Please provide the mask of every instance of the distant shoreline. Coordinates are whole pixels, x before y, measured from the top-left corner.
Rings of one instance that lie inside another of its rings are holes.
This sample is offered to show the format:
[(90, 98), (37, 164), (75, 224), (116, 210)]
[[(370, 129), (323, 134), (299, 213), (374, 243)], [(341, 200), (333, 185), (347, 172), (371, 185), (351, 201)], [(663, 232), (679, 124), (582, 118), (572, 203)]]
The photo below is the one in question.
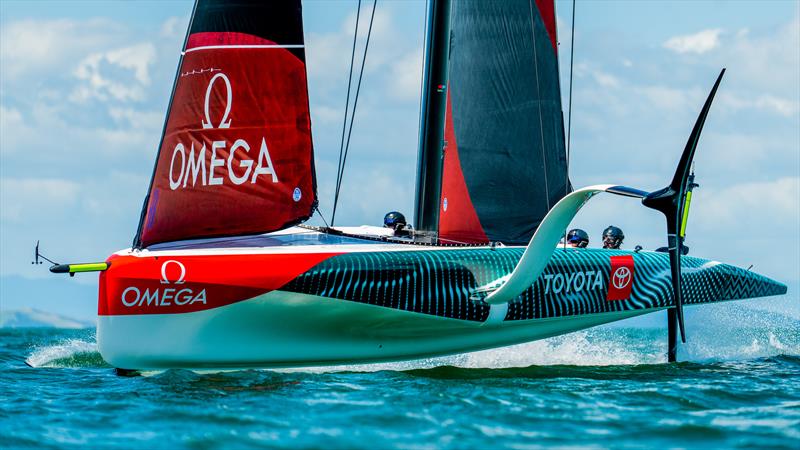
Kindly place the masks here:
[(80, 329), (95, 328), (95, 320), (79, 319), (62, 315), (33, 308), (21, 308), (23, 309), (7, 310), (0, 311), (0, 328), (6, 329), (7, 328), (45, 328), (68, 329)]

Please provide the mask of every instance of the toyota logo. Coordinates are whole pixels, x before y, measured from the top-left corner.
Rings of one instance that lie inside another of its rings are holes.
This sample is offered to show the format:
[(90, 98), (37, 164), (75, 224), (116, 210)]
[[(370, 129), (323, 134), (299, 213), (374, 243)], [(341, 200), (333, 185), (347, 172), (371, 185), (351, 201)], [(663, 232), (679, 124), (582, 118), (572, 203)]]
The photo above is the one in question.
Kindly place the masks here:
[(612, 278), (612, 282), (613, 286), (617, 289), (622, 289), (628, 286), (631, 280), (631, 272), (629, 268), (624, 266), (616, 269), (614, 273)]
[[(162, 280), (161, 278), (161, 284), (183, 284), (186, 273), (186, 269), (184, 265), (180, 262), (175, 260), (167, 260), (162, 264), (161, 271)], [(167, 275), (167, 269), (171, 264), (177, 265), (180, 271), (179, 275), (174, 283), (170, 281)]]

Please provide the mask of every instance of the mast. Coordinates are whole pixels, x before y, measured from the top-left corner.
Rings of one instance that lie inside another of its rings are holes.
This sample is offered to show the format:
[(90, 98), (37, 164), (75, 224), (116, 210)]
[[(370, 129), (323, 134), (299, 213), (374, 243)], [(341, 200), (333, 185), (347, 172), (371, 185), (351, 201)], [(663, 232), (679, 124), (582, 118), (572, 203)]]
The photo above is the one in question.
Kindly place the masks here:
[(434, 239), (438, 229), (444, 144), (444, 125), (446, 110), (450, 37), (450, 18), (451, 0), (430, 0), (428, 15), (426, 47), (423, 76), (423, 85), (420, 118), (420, 143), (418, 156), (414, 224), (415, 229), (429, 235)]

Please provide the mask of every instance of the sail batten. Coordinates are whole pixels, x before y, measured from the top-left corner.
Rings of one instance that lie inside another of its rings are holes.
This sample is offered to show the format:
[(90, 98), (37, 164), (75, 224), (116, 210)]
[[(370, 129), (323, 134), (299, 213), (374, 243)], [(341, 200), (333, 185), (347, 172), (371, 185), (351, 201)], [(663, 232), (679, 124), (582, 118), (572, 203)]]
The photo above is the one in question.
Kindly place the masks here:
[(183, 53), (156, 165), (137, 240), (141, 246), (177, 240), (262, 233), (282, 229), (310, 218), (317, 201), (311, 134), (300, 1), (269, 2), (200, 0), (196, 5)]

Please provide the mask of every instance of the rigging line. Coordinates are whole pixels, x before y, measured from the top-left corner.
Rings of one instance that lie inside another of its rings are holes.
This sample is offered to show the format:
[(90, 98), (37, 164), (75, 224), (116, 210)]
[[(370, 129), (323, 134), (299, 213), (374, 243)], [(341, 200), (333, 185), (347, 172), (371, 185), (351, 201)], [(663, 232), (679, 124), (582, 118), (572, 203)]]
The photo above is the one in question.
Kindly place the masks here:
[[(566, 170), (567, 180), (569, 179), (570, 154), (571, 146), (571, 126), (572, 102), (573, 80), (574, 52), (575, 19), (575, 14), (576, 0), (573, 0), (572, 9), (571, 42), (570, 40), (570, 64), (569, 87), (569, 97), (567, 134), (566, 153)], [(566, 194), (569, 194), (569, 184), (567, 181), (566, 185)]]
[(542, 103), (539, 78), (537, 49), (536, 46), (536, 38), (534, 12), (532, 0), (529, 0), (529, 7), (531, 23), (531, 27), (533, 41), (534, 59), (534, 65), (536, 77), (536, 82), (538, 101), (539, 118), (542, 154), (544, 170), (545, 191), (546, 195), (548, 212), (551, 208), (549, 190), (547, 163), (546, 157), (544, 137), (544, 130), (542, 116)]
[(321, 210), (320, 210), (318, 205), (316, 205), (315, 208), (323, 222), (325, 223), (326, 227), (326, 228), (330, 228), (330, 226), (326, 220), (325, 221), (324, 215)]
[[(348, 80), (348, 85), (346, 99), (346, 105), (344, 114), (339, 155), (338, 160), (337, 169), (336, 190), (334, 198), (338, 197), (338, 186), (340, 185), (339, 176), (341, 169), (344, 144), (348, 113), (354, 63), (354, 57), (356, 48), (358, 33), (358, 27), (360, 19), (361, 0), (358, 0), (357, 12), (355, 26), (351, 57)], [(334, 202), (332, 221), (335, 218), (336, 202)]]
[[(573, 78), (574, 56), (575, 13), (576, 0), (573, 0), (572, 5), (572, 22), (571, 29), (570, 52), (569, 92), (568, 97), (568, 116), (567, 131), (566, 152), (565, 195), (568, 195), (570, 190), (569, 176), (570, 162), (571, 134), (571, 125)], [(567, 245), (567, 231), (565, 228), (564, 243), (564, 249)]]
[(370, 41), (371, 34), (377, 2), (377, 0), (374, 0), (365, 45), (359, 76), (352, 109), (348, 133), (343, 155), (342, 164), (337, 179), (337, 184), (334, 202), (334, 209), (331, 221), (332, 226), (334, 224), (336, 204), (337, 205), (340, 192), (341, 184), (347, 157), (353, 126), (355, 113), (356, 111), (364, 69)]

